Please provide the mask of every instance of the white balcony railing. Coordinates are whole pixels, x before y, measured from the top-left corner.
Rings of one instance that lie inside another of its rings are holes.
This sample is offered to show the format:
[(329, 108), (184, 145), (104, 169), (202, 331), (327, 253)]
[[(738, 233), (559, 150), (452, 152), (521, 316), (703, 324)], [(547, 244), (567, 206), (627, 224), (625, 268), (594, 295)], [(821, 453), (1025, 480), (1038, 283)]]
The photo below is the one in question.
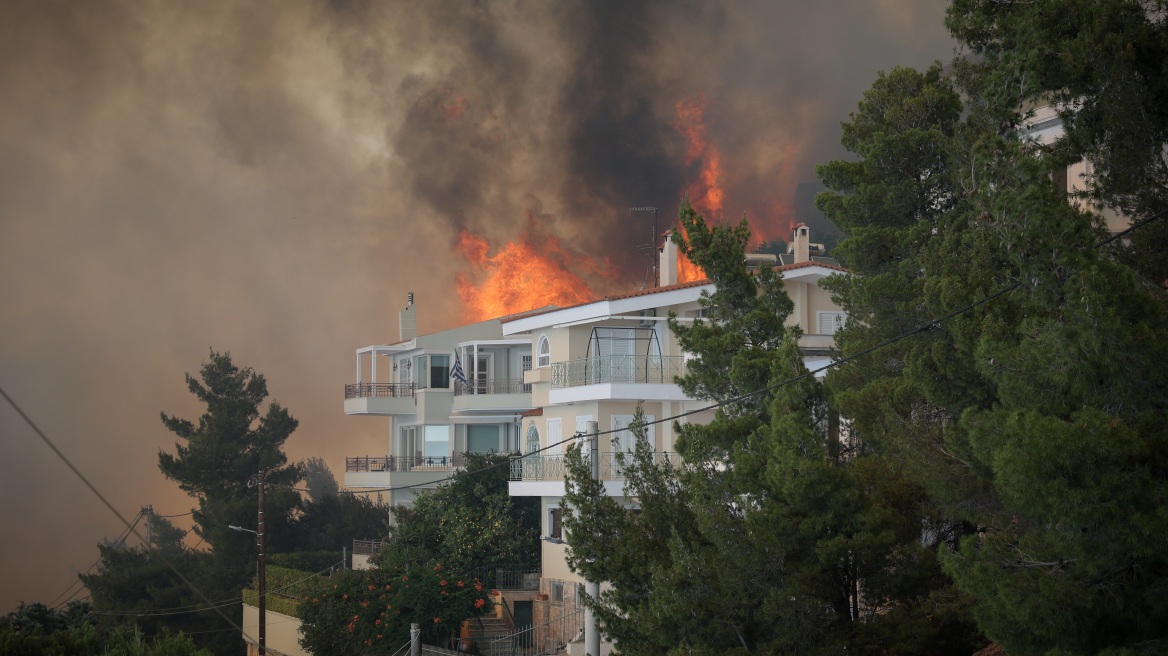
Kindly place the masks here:
[(607, 355), (560, 362), (552, 364), (552, 388), (562, 388), (608, 383), (674, 384), (676, 377), (686, 376), (686, 359), (681, 356), (659, 356)]
[[(560, 454), (551, 455), (540, 453), (524, 456), (514, 456), (510, 463), (510, 481), (559, 481), (564, 480), (567, 468), (564, 455)], [(624, 478), (623, 471), (626, 465), (621, 463), (617, 456), (622, 453), (627, 464), (633, 457), (632, 453), (619, 452), (599, 452), (600, 480), (618, 480)], [(655, 464), (671, 463), (675, 468), (681, 465), (680, 454), (674, 452), (654, 451), (653, 458)]]

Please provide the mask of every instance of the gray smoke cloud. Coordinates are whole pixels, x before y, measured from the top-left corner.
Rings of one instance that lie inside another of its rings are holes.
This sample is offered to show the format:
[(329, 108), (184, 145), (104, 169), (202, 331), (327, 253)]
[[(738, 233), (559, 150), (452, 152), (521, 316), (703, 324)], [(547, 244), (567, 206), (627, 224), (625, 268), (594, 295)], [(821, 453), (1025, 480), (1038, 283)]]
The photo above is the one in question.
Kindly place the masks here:
[[(186, 512), (192, 502), (157, 471), (157, 453), (175, 442), (158, 421), (159, 411), (194, 418), (200, 410), (182, 382), (216, 348), (267, 375), (271, 392), (302, 421), (286, 448), (293, 459), (322, 456), (339, 475), (346, 455), (385, 453), (385, 420), (342, 416), (342, 385), (354, 379), (354, 348), (397, 339), (395, 313), (410, 290), (418, 297), (420, 331), (439, 330), (461, 320), (453, 282), (467, 264), (453, 246), (463, 228), (497, 246), (522, 234), (529, 214), (574, 252), (613, 261), (615, 278), (588, 278), (598, 293), (626, 290), (642, 283), (646, 264), (636, 247), (650, 238), (647, 217), (628, 214), (630, 205), (657, 205), (664, 227), (701, 165), (686, 162), (686, 141), (675, 127), (677, 102), (705, 97), (707, 138), (720, 150), (727, 217), (745, 215), (768, 236), (783, 236), (799, 184), (814, 180), (813, 164), (840, 155), (838, 128), (878, 70), (946, 58), (953, 47), (941, 24), (944, 7), (933, 0), (696, 2), (200, 2), (8, 0), (0, 12), (0, 383), (127, 516), (149, 503), (163, 514)], [(8, 407), (0, 407), (1, 612), (21, 601), (49, 601), (97, 558), (96, 542), (123, 529)]]

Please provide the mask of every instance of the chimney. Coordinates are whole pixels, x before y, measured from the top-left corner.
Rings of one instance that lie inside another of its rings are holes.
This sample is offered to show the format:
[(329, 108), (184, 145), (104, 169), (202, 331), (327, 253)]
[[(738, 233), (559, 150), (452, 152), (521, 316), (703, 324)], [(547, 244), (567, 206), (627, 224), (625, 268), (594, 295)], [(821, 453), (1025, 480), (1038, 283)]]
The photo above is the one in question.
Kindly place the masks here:
[(677, 284), (678, 280), (678, 247), (672, 240), (672, 231), (667, 231), (663, 236), (664, 242), (660, 249), (659, 262), (659, 286), (665, 286)]
[(793, 239), (793, 245), (794, 263), (810, 262), (810, 246), (809, 227), (805, 224), (799, 223), (795, 229)]
[(414, 303), (414, 296), (413, 292), (409, 292), (407, 297), (408, 303), (406, 308), (399, 311), (399, 340), (404, 341), (412, 339), (416, 336), (416, 311)]

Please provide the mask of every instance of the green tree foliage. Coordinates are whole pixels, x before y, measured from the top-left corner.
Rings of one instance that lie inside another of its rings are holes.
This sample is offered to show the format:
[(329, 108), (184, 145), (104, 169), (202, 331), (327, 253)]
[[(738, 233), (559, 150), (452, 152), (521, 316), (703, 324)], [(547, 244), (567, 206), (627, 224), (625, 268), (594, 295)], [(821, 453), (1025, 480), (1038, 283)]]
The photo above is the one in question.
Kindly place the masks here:
[[(142, 547), (99, 545), (101, 560), (98, 572), (80, 577), (90, 592), (95, 609), (107, 620), (152, 635), (183, 632), (195, 635), (200, 646), (222, 654), (239, 649), (239, 634), (231, 632), (232, 624), (216, 611), (207, 607), (206, 600), (180, 578), (171, 567), (176, 568), (213, 601), (222, 601), (238, 596), (238, 588), (231, 590), (220, 581), (213, 556), (209, 553), (182, 548), (151, 552)], [(239, 605), (223, 605), (220, 610), (230, 617), (239, 614)]]
[(303, 462), (304, 480), (309, 497), (312, 501), (317, 502), (336, 495), (339, 491), (339, 486), (330, 469), (324, 459), (317, 457), (312, 457)]
[(539, 523), (537, 498), (511, 497), (508, 490), (509, 473), (508, 456), (501, 454), (468, 454), (467, 468), (455, 473), (452, 479), (435, 490), (420, 494), (411, 506), (399, 506), (394, 509), (395, 522), (380, 553), (374, 560), (378, 567), (393, 571), (426, 563), (441, 564), (445, 571), (469, 575), (472, 571), (498, 565), (533, 565), (539, 562), (538, 539)]
[[(1128, 198), (1119, 190), (1149, 183), (1125, 177), (1123, 121), (1107, 121), (1108, 92), (1083, 82), (1091, 51), (1105, 44), (1096, 24), (1129, 30), (1133, 3), (958, 3), (949, 15), (956, 34), (989, 56), (982, 64), (956, 63), (950, 80), (935, 67), (923, 73), (901, 68), (879, 77), (844, 127), (843, 144), (859, 158), (821, 166), (819, 174), (829, 189), (818, 205), (849, 234), (835, 254), (856, 274), (831, 284), (850, 320), (835, 338), (844, 356), (866, 349), (1001, 290), (1012, 291), (855, 361), (828, 376), (834, 397), (868, 447), (897, 473), (925, 489), (936, 514), (925, 535), (936, 535), (946, 570), (969, 599), (980, 627), (1011, 654), (1098, 653), (1111, 649), (1164, 650), (1168, 633), (1168, 604), (1160, 593), (1168, 568), (1165, 554), (1168, 436), (1162, 420), (1168, 399), (1168, 318), (1160, 276), (1147, 279), (1148, 266), (1128, 266), (1131, 253), (1098, 248), (1100, 219), (1077, 209), (1050, 183), (1051, 173), (1077, 156), (1100, 157), (1099, 198), (1128, 209), (1161, 201)], [(1019, 133), (1024, 105), (1048, 99), (1080, 99), (1087, 112), (1066, 116), (1072, 130), (1065, 142), (1042, 148)], [(1129, 55), (1100, 52), (1107, 66), (1119, 66)], [(1134, 32), (1111, 45), (1135, 44), (1148, 35)], [(1165, 140), (1155, 131), (1140, 137), (1157, 139), (1157, 158)]]
[(446, 572), (439, 564), (431, 566), (417, 565), (393, 571), (380, 569), (346, 572), (305, 595), (297, 613), (302, 621), (302, 646), (317, 656), (357, 654), (394, 654), (410, 639), (410, 623), (417, 623), (421, 626), (423, 643), (443, 646), (451, 643), (464, 620), (482, 615), (492, 609), (491, 592), (480, 581)]
[[(1027, 107), (1047, 103), (1060, 107), (1066, 135), (1047, 154), (1057, 166), (1087, 158), (1092, 164), (1091, 189), (1081, 196), (1136, 217), (1148, 216), (1168, 208), (1168, 163), (1163, 154), (1168, 139), (1168, 79), (1163, 66), (1168, 57), (1168, 26), (1163, 19), (1168, 6), (1164, 0), (1045, 0), (1038, 2), (997, 2), (993, 0), (954, 0), (948, 12), (947, 24), (956, 38), (981, 58), (986, 100), (1001, 125), (1015, 127)], [(1161, 222), (1133, 234), (1123, 261), (1158, 283), (1168, 279), (1168, 223)]]
[(572, 510), (566, 518), (570, 565), (589, 579), (612, 584), (596, 608), (607, 634), (627, 654), (822, 653), (920, 653), (971, 650), (972, 629), (944, 599), (931, 597), (942, 576), (934, 554), (920, 537), (927, 518), (921, 489), (875, 460), (856, 435), (842, 435), (823, 386), (813, 378), (782, 384), (806, 372), (798, 346), (799, 328), (785, 325), (793, 307), (778, 271), (766, 267), (749, 274), (743, 260), (750, 233), (746, 225), (709, 227), (684, 201), (679, 216), (689, 240), (681, 246), (715, 283), (715, 292), (702, 301), (709, 319), (686, 326), (670, 322), (681, 347), (695, 356), (680, 383), (689, 396), (723, 402), (710, 423), (678, 425), (681, 467), (657, 464), (641, 426), (634, 426), (639, 444), (625, 467), (626, 497), (635, 500), (640, 512), (631, 513), (592, 479), (576, 445), (570, 450), (566, 503)]
[(351, 547), (353, 539), (380, 539), (388, 533), (389, 508), (387, 504), (377, 502), (364, 496), (345, 493), (338, 493), (311, 500), (302, 504), (302, 510), (295, 522), (295, 536), (294, 543), (297, 550), (318, 551), (332, 551), (339, 555), (344, 548)]
[(78, 654), (90, 654), (108, 656), (208, 656), (211, 652), (198, 650), (188, 636), (166, 634), (147, 639), (138, 631), (108, 624), (99, 624), (89, 603), (73, 601), (65, 609), (53, 610), (42, 604), (20, 605), (16, 610), (0, 618), (0, 656), (72, 656)]
[(229, 354), (212, 351), (198, 378), (186, 374), (187, 387), (207, 408), (196, 422), (162, 414), (163, 424), (180, 438), (174, 454), (159, 452), (159, 467), (165, 475), (198, 500), (199, 506), (194, 512), (195, 532), (210, 545), (229, 588), (236, 589), (249, 579), (256, 553), (254, 541), (227, 526), (255, 527), (258, 489), (248, 483), (262, 470), (267, 484), (265, 507), (267, 542), (269, 551), (293, 550), (293, 517), (300, 501), (299, 494), (290, 488), (304, 476), (299, 465), (288, 465), (282, 446), (299, 423), (279, 403), (271, 402), (264, 413), (261, 407), (268, 395), (266, 379), (248, 367), (236, 367)]

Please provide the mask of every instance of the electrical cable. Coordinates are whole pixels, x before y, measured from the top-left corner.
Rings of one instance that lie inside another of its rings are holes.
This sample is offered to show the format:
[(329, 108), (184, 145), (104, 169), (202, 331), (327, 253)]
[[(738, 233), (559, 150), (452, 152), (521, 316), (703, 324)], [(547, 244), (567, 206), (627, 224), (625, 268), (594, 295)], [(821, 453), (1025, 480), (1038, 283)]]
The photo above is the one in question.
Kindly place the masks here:
[[(80, 588), (63, 601), (58, 604), (58, 600), (73, 589), (73, 587), (81, 583), (81, 576), (87, 575), (103, 561), (100, 557), (73, 581), (66, 589), (50, 602), (45, 605), (55, 610), (68, 604), (84, 587)], [(128, 536), (130, 529), (126, 528), (112, 544), (114, 546), (122, 542)], [(139, 511), (133, 520), (132, 525), (136, 525), (143, 515), (143, 511)]]
[[(96, 487), (72, 462), (24, 411), (7, 392), (1, 385), (0, 394), (16, 411), (24, 421), (36, 434), (73, 473), (120, 521), (127, 526), (134, 535), (144, 542), (147, 541)], [(159, 558), (185, 583), (198, 595), (204, 599), (207, 603), (211, 603), (204, 593), (196, 586), (161, 552), (156, 552)], [(220, 609), (216, 609), (223, 619), (242, 633), (242, 627)]]

